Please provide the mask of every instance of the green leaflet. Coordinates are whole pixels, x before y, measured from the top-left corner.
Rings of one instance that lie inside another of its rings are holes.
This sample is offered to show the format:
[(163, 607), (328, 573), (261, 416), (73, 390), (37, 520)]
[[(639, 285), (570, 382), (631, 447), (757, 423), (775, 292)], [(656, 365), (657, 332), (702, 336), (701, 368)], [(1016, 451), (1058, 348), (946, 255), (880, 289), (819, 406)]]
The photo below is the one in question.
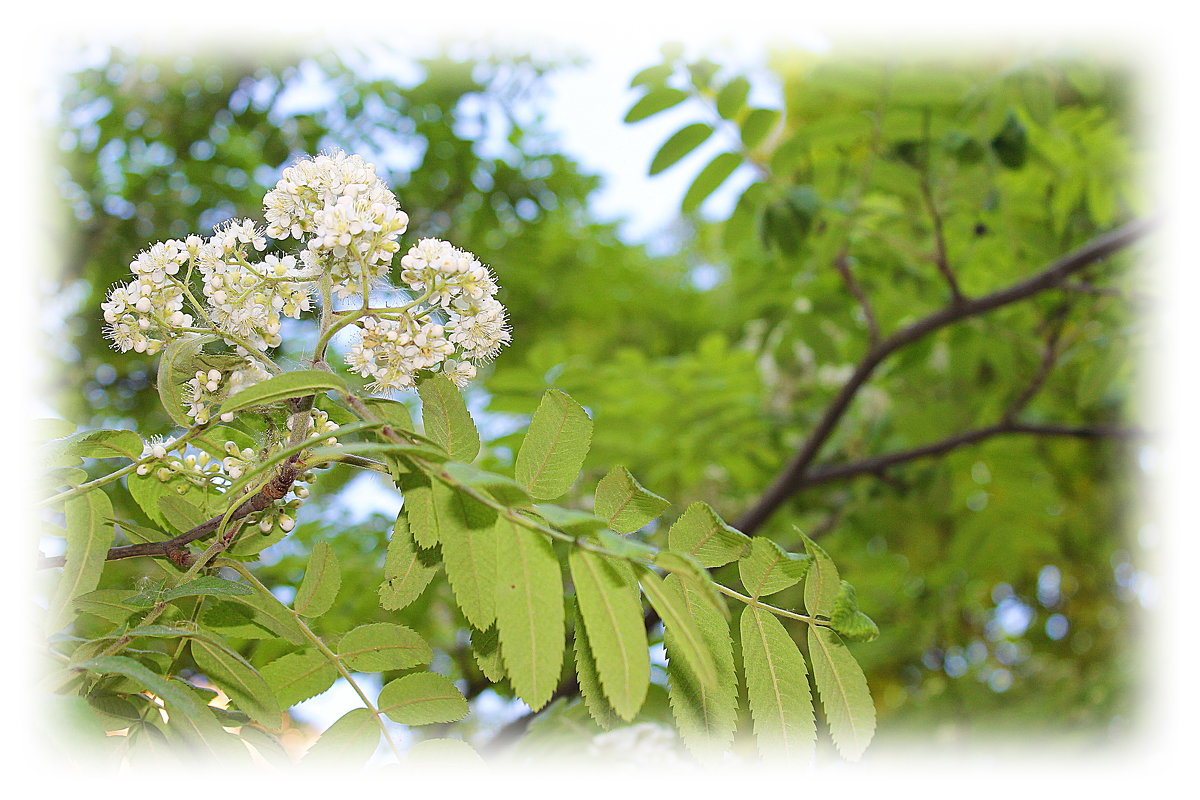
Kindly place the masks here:
[(406, 626), (390, 623), (370, 623), (353, 629), (343, 636), (337, 647), (336, 652), (346, 666), (359, 671), (374, 672), (408, 668), (429, 662), (433, 655), (428, 644), (414, 631)]
[(615, 564), (598, 554), (576, 549), (570, 553), (569, 562), (583, 624), (587, 631), (588, 642), (595, 660), (600, 684), (617, 714), (627, 721), (632, 720), (644, 702), (649, 680), (648, 646), (639, 595), (631, 568), (623, 562)]
[(223, 596), (227, 597), (253, 595), (253, 590), (245, 584), (212, 576), (202, 576), (177, 586), (164, 592), (161, 600), (168, 602), (182, 598), (204, 595), (209, 596)]
[(605, 528), (606, 522), (593, 514), (550, 504), (538, 504), (534, 506), (534, 511), (540, 516), (552, 527), (575, 536), (582, 536), (592, 534)]
[(714, 130), (712, 126), (706, 123), (692, 123), (677, 131), (662, 145), (651, 161), (648, 174), (655, 175), (670, 167), (686, 156), (702, 144), (710, 137)]
[(780, 111), (771, 109), (757, 108), (750, 111), (743, 120), (741, 126), (741, 139), (747, 149), (753, 149), (763, 142), (774, 127), (781, 115)]
[(813, 664), (813, 675), (834, 743), (844, 758), (851, 761), (859, 760), (873, 736), (875, 727), (875, 710), (863, 672), (838, 635), (830, 629), (810, 625), (808, 638), (810, 658)]
[(196, 334), (188, 333), (172, 339), (167, 343), (162, 352), (157, 373), (157, 387), (160, 399), (164, 409), (173, 422), (184, 427), (192, 426), (193, 420), (185, 414), (184, 384), (194, 376), (197, 369), (196, 362), (204, 346), (219, 339), (215, 334)]
[(495, 591), (497, 567), (495, 512), (472, 498), (435, 482), (433, 489), (433, 502), (442, 526), (438, 534), (445, 568), (456, 601), (471, 624), (477, 629), (487, 629), (495, 619)]
[(471, 630), (471, 640), (472, 654), (481, 672), (493, 683), (497, 683), (505, 678), (506, 674), (502, 658), (498, 629), (493, 626), (484, 631)]
[(460, 484), (484, 490), (494, 499), (510, 507), (527, 506), (530, 502), (530, 496), (520, 484), (506, 476), (482, 470), (470, 465), (459, 462), (449, 462), (443, 465), (444, 473)]
[(252, 639), (267, 639), (282, 637), (293, 644), (300, 645), (307, 641), (292, 615), (290, 610), (273, 597), (267, 598), (257, 592), (249, 595), (232, 597), (207, 605), (202, 615), (203, 626), (216, 630), (229, 637)]
[(813, 560), (813, 566), (804, 588), (805, 607), (809, 615), (830, 618), (841, 589), (841, 580), (836, 567), (827, 553), (815, 542), (802, 534), (805, 546)]
[(322, 370), (298, 370), (283, 373), (248, 387), (225, 400), (219, 408), (222, 413), (234, 412), (277, 403), (290, 398), (320, 394), (330, 391), (347, 391), (346, 385), (342, 379), (333, 373)]
[(728, 622), (703, 599), (699, 593), (691, 589), (677, 576), (668, 576), (664, 585), (680, 593), (687, 611), (693, 619), (714, 662), (719, 680), (713, 685), (703, 685), (683, 648), (678, 644), (676, 632), (666, 626), (664, 641), (668, 659), (668, 695), (681, 738), (692, 753), (701, 754), (725, 749), (732, 741), (736, 724), (738, 679), (734, 664), (732, 644)]
[(718, 677), (713, 657), (685, 602), (677, 585), (667, 585), (650, 568), (640, 567), (638, 571), (638, 579), (650, 603), (658, 612), (664, 623), (664, 629), (672, 631), (677, 651), (681, 653), (694, 669), (701, 686), (712, 688), (716, 684)]
[(136, 432), (129, 430), (98, 430), (81, 432), (68, 437), (60, 442), (53, 443), (62, 452), (68, 455), (86, 458), (113, 458), (118, 457), (127, 458), (135, 461), (141, 458), (143, 447), (142, 439)]
[(432, 672), (420, 672), (403, 676), (386, 684), (380, 692), (377, 703), (378, 710), (397, 723), (409, 725), (421, 725), (456, 722), (466, 716), (468, 710), (467, 701), (448, 678)]
[(158, 498), (157, 503), (161, 514), (171, 528), (180, 533), (191, 530), (205, 522), (208, 518), (196, 505), (173, 493), (169, 493)]
[(718, 567), (743, 557), (750, 551), (751, 538), (726, 524), (712, 508), (703, 502), (695, 502), (690, 505), (671, 527), (668, 534), (669, 549), (691, 555), (705, 568)]
[(640, 85), (644, 85), (652, 87), (662, 85), (672, 74), (674, 70), (672, 66), (668, 64), (658, 64), (643, 69), (636, 74), (630, 83), (630, 88), (635, 88)]
[(440, 504), (435, 504), (435, 491), (443, 493), (451, 491), (448, 487), (423, 475), (405, 475), (402, 490), (404, 500), (403, 507), (407, 513), (408, 523), (415, 543), (422, 548), (429, 549), (435, 547), (439, 541), (443, 524)]
[(363, 400), (364, 404), (382, 421), (392, 429), (398, 431), (414, 432), (415, 428), (409, 409), (404, 403), (384, 398), (371, 397)]
[(879, 635), (878, 626), (871, 618), (859, 610), (855, 588), (846, 581), (841, 580), (841, 589), (830, 616), (830, 627), (844, 638), (853, 641), (871, 641)]
[(614, 466), (599, 483), (596, 490), (594, 507), (596, 515), (608, 521), (610, 528), (619, 533), (626, 534), (637, 530), (660, 515), (671, 504), (667, 500), (645, 489), (624, 466)]
[(749, 594), (755, 598), (772, 594), (794, 585), (802, 579), (809, 568), (811, 561), (809, 557), (789, 554), (773, 541), (764, 537), (754, 537), (750, 552), (738, 562), (739, 574), (744, 587)]
[(669, 87), (656, 87), (647, 92), (628, 110), (623, 122), (631, 123), (640, 121), (677, 105), (688, 98), (688, 94), (681, 90)]
[[(169, 483), (160, 481), (152, 471), (146, 475), (129, 474), (126, 478), (126, 484), (131, 496), (151, 522), (166, 529), (174, 528), (162, 510), (159, 500), (167, 496), (182, 496), (194, 505), (204, 506), (206, 499), (204, 491), (191, 484), (176, 480)], [(182, 494), (177, 493), (179, 488), (183, 488)]]
[(469, 463), (474, 460), (480, 449), (479, 436), (465, 403), (461, 391), (444, 375), (439, 374), (418, 382), (418, 392), (422, 401), (422, 417), (426, 435), (440, 446), (455, 460)]
[(415, 601), (428, 585), (437, 571), (437, 561), (430, 555), (421, 552), (414, 545), (406, 514), (402, 512), (396, 519), (389, 544), (383, 572), (383, 580), (379, 588), (380, 606), (389, 610), (400, 610)]
[(269, 729), (278, 729), (281, 724), (281, 708), (269, 684), (249, 662), (223, 644), (205, 637), (198, 637), (191, 640), (191, 652), (197, 666), (235, 701), (240, 709)]
[(562, 495), (571, 487), (578, 475), (590, 446), (593, 424), (584, 409), (565, 393), (555, 390), (547, 390), (541, 400), (519, 449), (515, 463), (515, 478), (537, 500), (552, 500)]
[(74, 599), (91, 592), (98, 586), (108, 549), (113, 545), (115, 530), (111, 522), (112, 506), (107, 495), (97, 490), (68, 499), (64, 505), (66, 524), (66, 561), (50, 605), (48, 618), (49, 630), (58, 631), (70, 622), (73, 615), (71, 605)]
[(329, 544), (323, 541), (314, 546), (301, 584), (297, 592), (293, 606), (297, 613), (309, 617), (321, 616), (332, 607), (341, 585), (341, 572), (339, 563)]
[(92, 659), (77, 665), (81, 668), (101, 674), (116, 674), (125, 676), (139, 686), (149, 690), (163, 700), (169, 713), (173, 708), (179, 712), (170, 716), (176, 722), (178, 730), (192, 743), (201, 745), (214, 754), (222, 752), (234, 740), (227, 736), (203, 703), (198, 700), (184, 684), (166, 679), (128, 656), (107, 656)]
[(731, 152), (724, 152), (714, 157), (697, 175), (685, 193), (681, 205), (682, 213), (689, 214), (695, 212), (711, 194), (719, 188), (742, 163), (741, 155)]
[(759, 750), (764, 756), (773, 755), (808, 758), (812, 754), (816, 736), (813, 706), (804, 658), (783, 626), (769, 611), (747, 605), (741, 613), (741, 642), (748, 699), (754, 724), (754, 731)]
[(304, 763), (327, 764), (331, 766), (343, 767), (365, 763), (371, 757), (379, 743), (380, 727), (374, 715), (367, 708), (357, 708), (345, 714), (326, 730), (305, 754)]
[(745, 77), (739, 76), (729, 81), (718, 93), (716, 100), (716, 106), (719, 116), (728, 120), (734, 119), (744, 107), (750, 90), (750, 83)]
[(729, 610), (707, 571), (691, 556), (669, 550), (662, 550), (657, 553), (653, 560), (654, 565), (674, 575), (701, 598), (728, 620), (730, 616)]
[(498, 517), (495, 528), (499, 555), (496, 588), (496, 617), (504, 665), (514, 692), (536, 712), (547, 703), (557, 686), (562, 664), (564, 645), (564, 611), (562, 602), (563, 588), (560, 566), (549, 539), (542, 534), (516, 525), (504, 517)]
[(149, 604), (130, 600), (138, 594), (134, 590), (122, 589), (99, 589), (75, 597), (72, 604), (78, 613), (87, 613), (117, 624), (125, 622), (131, 614), (148, 608)]
[(338, 676), (337, 670), (322, 653), (312, 648), (286, 654), (270, 662), (259, 671), (274, 693), (282, 708), (288, 708), (323, 692), (333, 685)]
[[(604, 730), (610, 730), (619, 724), (620, 719), (605, 696), (600, 683), (597, 665), (587, 635), (586, 629), (578, 609), (577, 598), (573, 598), (572, 609), (574, 624), (574, 647), (576, 671), (584, 703), (593, 720)], [(554, 703), (562, 703), (561, 699)]]

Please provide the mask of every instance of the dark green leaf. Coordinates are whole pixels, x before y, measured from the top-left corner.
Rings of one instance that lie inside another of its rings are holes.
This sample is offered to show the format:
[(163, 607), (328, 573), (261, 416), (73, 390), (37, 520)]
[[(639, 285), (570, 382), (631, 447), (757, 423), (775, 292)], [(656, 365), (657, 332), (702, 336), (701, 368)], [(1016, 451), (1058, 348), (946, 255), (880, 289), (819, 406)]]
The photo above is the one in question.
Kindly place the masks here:
[(291, 398), (319, 394), (329, 391), (347, 391), (345, 383), (335, 374), (322, 370), (298, 370), (277, 375), (260, 383), (248, 387), (225, 400), (220, 408), (221, 413), (235, 412), (251, 408), (265, 406)]
[(336, 556), (327, 542), (322, 541), (314, 545), (303, 580), (298, 590), (293, 605), (298, 614), (309, 617), (321, 616), (331, 608), (341, 586), (341, 569)]

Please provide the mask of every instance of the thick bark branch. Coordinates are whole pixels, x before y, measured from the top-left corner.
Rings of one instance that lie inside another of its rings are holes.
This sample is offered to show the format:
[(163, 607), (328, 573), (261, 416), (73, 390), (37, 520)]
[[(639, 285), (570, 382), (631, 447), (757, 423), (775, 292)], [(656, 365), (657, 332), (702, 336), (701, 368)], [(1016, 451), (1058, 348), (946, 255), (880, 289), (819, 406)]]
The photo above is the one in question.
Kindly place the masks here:
[(751, 536), (802, 483), (815, 458), (838, 424), (854, 398), (879, 365), (891, 354), (953, 323), (989, 312), (1058, 286), (1064, 279), (1097, 261), (1131, 244), (1147, 232), (1150, 223), (1144, 221), (1134, 221), (1101, 236), (1057, 260), (1033, 276), (985, 296), (965, 300), (942, 309), (896, 332), (870, 348), (796, 454), (756, 503), (736, 523), (737, 528)]

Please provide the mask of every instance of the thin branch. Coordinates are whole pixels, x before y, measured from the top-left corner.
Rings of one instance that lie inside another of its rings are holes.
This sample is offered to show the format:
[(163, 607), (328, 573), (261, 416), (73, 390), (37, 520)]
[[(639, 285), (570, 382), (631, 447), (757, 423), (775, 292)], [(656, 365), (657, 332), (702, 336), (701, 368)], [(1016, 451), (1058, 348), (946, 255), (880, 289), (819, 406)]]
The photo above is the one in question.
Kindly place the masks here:
[(850, 271), (848, 253), (848, 242), (837, 255), (834, 262), (835, 266), (847, 288), (856, 300), (864, 316), (868, 329), (871, 347), (875, 346), (881, 341), (881, 332), (869, 301), (861, 286)]
[(1145, 220), (1132, 222), (1098, 237), (1062, 257), (1031, 277), (989, 294), (946, 307), (896, 332), (869, 350), (818, 422), (797, 453), (755, 504), (737, 521), (736, 528), (752, 535), (802, 483), (808, 470), (859, 391), (882, 362), (893, 353), (951, 324), (1012, 304), (1059, 285), (1069, 276), (1097, 261), (1128, 246), (1145, 234), (1151, 225)]
[[(920, 189), (931, 219), (935, 241), (935, 264), (950, 288), (953, 305), (960, 305), (966, 302), (953, 271), (950, 266), (944, 231), (944, 223), (934, 195), (930, 177), (930, 166), (927, 160), (921, 172)], [(924, 119), (926, 147), (931, 150), (929, 131), (929, 115), (927, 111)]]

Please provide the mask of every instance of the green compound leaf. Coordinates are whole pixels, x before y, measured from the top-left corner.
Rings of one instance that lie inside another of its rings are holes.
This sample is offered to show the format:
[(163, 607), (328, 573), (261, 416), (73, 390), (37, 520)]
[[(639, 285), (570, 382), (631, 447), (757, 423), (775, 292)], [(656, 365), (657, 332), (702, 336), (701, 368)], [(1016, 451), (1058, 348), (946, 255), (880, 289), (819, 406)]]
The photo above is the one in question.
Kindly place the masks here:
[(718, 567), (743, 557), (750, 551), (751, 538), (726, 524), (712, 508), (703, 502), (694, 502), (671, 527), (668, 534), (668, 546), (672, 550), (693, 556), (703, 567), (710, 568)]
[(813, 704), (803, 657), (784, 627), (771, 613), (763, 609), (747, 606), (741, 613), (741, 641), (748, 698), (758, 747), (763, 756), (774, 755), (808, 758), (812, 754), (816, 738)]
[(692, 123), (679, 130), (666, 141), (652, 159), (649, 169), (649, 175), (655, 175), (670, 167), (686, 156), (706, 141), (713, 132), (713, 127), (705, 123)]
[(482, 470), (468, 464), (457, 462), (448, 462), (442, 466), (445, 473), (459, 483), (486, 491), (494, 499), (510, 507), (526, 506), (531, 502), (530, 497), (523, 486), (507, 476)]
[(871, 618), (859, 610), (855, 588), (847, 581), (841, 580), (841, 589), (830, 616), (830, 627), (844, 638), (853, 641), (871, 641), (879, 635), (878, 626)]
[(841, 590), (841, 580), (836, 567), (826, 551), (808, 537), (801, 534), (806, 548), (813, 560), (812, 572), (806, 580), (804, 591), (805, 607), (809, 615), (828, 618), (832, 615), (834, 607)]
[(632, 570), (627, 563), (613, 563), (598, 554), (574, 549), (568, 558), (582, 620), (596, 665), (600, 684), (617, 714), (627, 721), (632, 720), (644, 703), (649, 681), (649, 666), (648, 647), (639, 595)]
[(409, 725), (421, 725), (456, 722), (466, 716), (468, 709), (467, 701), (448, 678), (432, 672), (421, 672), (407, 675), (392, 681), (385, 685), (379, 695), (377, 703), (379, 711), (397, 723)]
[(392, 610), (400, 610), (415, 601), (429, 584), (437, 571), (437, 562), (431, 555), (421, 552), (415, 547), (409, 527), (407, 514), (402, 513), (397, 517), (389, 544), (379, 594), (381, 608)]
[[(627, 113), (624, 119), (624, 123), (631, 123), (640, 121), (677, 105), (688, 98), (688, 93), (678, 89), (663, 86), (651, 89), (634, 104)], [(667, 72), (669, 76), (669, 67)]]
[(702, 682), (684, 647), (680, 646), (677, 633), (666, 626), (664, 640), (668, 661), (667, 667), (669, 700), (682, 739), (690, 751), (699, 755), (725, 750), (732, 741), (736, 724), (738, 680), (734, 664), (732, 645), (728, 622), (697, 593), (682, 582), (678, 576), (669, 576), (664, 583), (680, 593), (687, 611), (693, 619), (714, 662), (718, 678), (715, 684), (707, 685)]
[(143, 448), (143, 441), (136, 432), (129, 430), (97, 430), (77, 433), (55, 444), (59, 451), (67, 455), (88, 458), (112, 458), (119, 457), (128, 458), (135, 461), (141, 459)]
[(743, 585), (750, 596), (757, 598), (775, 593), (798, 583), (808, 571), (812, 561), (810, 557), (787, 553), (775, 542), (764, 537), (755, 537), (752, 541), (750, 553), (741, 559), (738, 563), (739, 572)]
[(367, 708), (357, 708), (345, 714), (326, 730), (305, 754), (304, 763), (326, 764), (342, 768), (365, 763), (373, 754), (378, 745), (381, 729), (374, 715)]
[(593, 423), (582, 407), (566, 394), (556, 390), (547, 390), (532, 418), (527, 432), (518, 452), (515, 463), (515, 478), (537, 500), (551, 500), (560, 496), (569, 489), (577, 477), (590, 446)]
[(218, 686), (237, 703), (238, 707), (267, 728), (278, 729), (281, 724), (281, 709), (278, 701), (268, 683), (250, 663), (226, 645), (206, 637), (197, 637), (191, 641), (191, 652), (197, 666)]
[(321, 541), (314, 546), (301, 584), (297, 592), (293, 606), (297, 613), (307, 617), (314, 617), (323, 615), (332, 607), (341, 586), (341, 569), (336, 556), (327, 542)]
[(697, 175), (683, 197), (681, 208), (682, 212), (686, 214), (695, 212), (711, 194), (718, 189), (742, 163), (742, 157), (738, 154), (730, 152), (718, 154)]
[(288, 708), (324, 692), (336, 682), (338, 675), (337, 670), (323, 654), (313, 648), (287, 654), (270, 662), (261, 669), (261, 674), (274, 693), (282, 708)]
[(728, 82), (719, 92), (716, 99), (716, 106), (718, 114), (724, 119), (730, 120), (735, 118), (745, 106), (750, 88), (750, 83), (745, 77), (739, 76)]
[(741, 136), (744, 146), (748, 149), (753, 149), (763, 142), (774, 127), (781, 115), (781, 111), (770, 109), (757, 108), (749, 112), (741, 124)]
[(235, 412), (280, 402), (289, 398), (320, 394), (329, 391), (348, 391), (343, 380), (334, 374), (323, 370), (300, 370), (281, 374), (246, 388), (224, 401), (220, 408), (221, 413)]
[(496, 512), (472, 498), (435, 481), (433, 488), (433, 501), (441, 527), (438, 534), (445, 569), (455, 600), (473, 627), (480, 630), (488, 628), (495, 620), (495, 592), (497, 569), (497, 536), (495, 528)]
[(576, 670), (584, 703), (593, 720), (604, 730), (610, 730), (619, 724), (620, 719), (607, 699), (601, 686), (595, 658), (588, 640), (586, 628), (578, 609), (577, 598), (573, 598), (572, 607), (574, 626), (574, 649)]
[(810, 626), (808, 636), (810, 657), (812, 661), (814, 678), (834, 743), (844, 758), (851, 761), (858, 760), (872, 739), (875, 728), (875, 710), (863, 672), (838, 635), (825, 627)]
[(562, 577), (559, 563), (549, 539), (544, 535), (517, 525), (500, 516), (496, 523), (499, 558), (496, 592), (496, 617), (504, 665), (514, 692), (536, 712), (549, 701), (557, 685), (561, 669), (565, 639)]
[(81, 668), (101, 674), (116, 674), (125, 676), (140, 686), (152, 692), (163, 701), (169, 714), (173, 709), (179, 713), (171, 714), (171, 719), (177, 723), (177, 731), (194, 744), (199, 744), (211, 752), (218, 753), (235, 740), (226, 735), (207, 707), (182, 683), (165, 679), (134, 659), (126, 656), (106, 656), (92, 659), (77, 665)]
[(185, 410), (189, 399), (185, 394), (185, 384), (194, 377), (197, 370), (197, 360), (204, 346), (219, 339), (215, 334), (184, 334), (169, 341), (163, 349), (158, 368), (157, 389), (164, 409), (173, 422), (184, 427), (189, 427), (194, 421), (186, 415)]
[(337, 653), (346, 666), (358, 671), (373, 672), (408, 668), (427, 663), (432, 659), (432, 649), (413, 629), (393, 623), (370, 623), (353, 629), (343, 636), (337, 647)]
[(596, 490), (594, 507), (596, 515), (607, 520), (610, 527), (619, 533), (626, 534), (637, 530), (660, 515), (671, 504), (667, 500), (645, 489), (624, 466), (615, 466), (599, 483)]
[(245, 584), (212, 576), (203, 576), (177, 586), (164, 592), (162, 600), (168, 602), (181, 598), (197, 596), (215, 596), (234, 597), (252, 595), (254, 590)]
[(106, 556), (115, 539), (115, 531), (112, 521), (112, 506), (108, 496), (102, 492), (94, 491), (70, 498), (64, 504), (66, 527), (66, 561), (51, 603), (48, 619), (50, 630), (57, 631), (67, 625), (72, 617), (72, 601), (97, 589), (103, 570)]
[(701, 686), (713, 688), (718, 680), (715, 662), (697, 625), (686, 604), (678, 584), (667, 584), (648, 568), (640, 567), (638, 571), (638, 579), (648, 599), (663, 620), (665, 630), (672, 631), (676, 649), (694, 669)]
[(455, 460), (469, 463), (474, 460), (480, 449), (479, 435), (467, 408), (461, 392), (446, 376), (440, 374), (418, 382), (418, 392), (422, 401), (422, 417), (426, 435), (445, 450)]

